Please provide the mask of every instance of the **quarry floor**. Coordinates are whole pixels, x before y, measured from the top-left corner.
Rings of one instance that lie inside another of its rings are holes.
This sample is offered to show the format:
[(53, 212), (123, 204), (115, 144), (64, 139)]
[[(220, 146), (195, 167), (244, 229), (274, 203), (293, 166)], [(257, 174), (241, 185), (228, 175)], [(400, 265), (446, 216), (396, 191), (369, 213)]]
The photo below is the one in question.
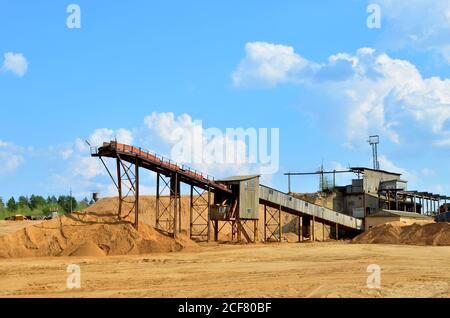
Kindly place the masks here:
[[(196, 251), (147, 255), (88, 258), (67, 257), (19, 259), (0, 259), (0, 297), (198, 297), (450, 297), (450, 247), (374, 245), (359, 245), (342, 242), (321, 243), (280, 243), (248, 245), (205, 243)], [(66, 271), (69, 264), (78, 264), (81, 269), (81, 289), (67, 289), (66, 282), (69, 275)], [(367, 287), (368, 272), (367, 267), (372, 264), (381, 265), (381, 289), (371, 289)]]

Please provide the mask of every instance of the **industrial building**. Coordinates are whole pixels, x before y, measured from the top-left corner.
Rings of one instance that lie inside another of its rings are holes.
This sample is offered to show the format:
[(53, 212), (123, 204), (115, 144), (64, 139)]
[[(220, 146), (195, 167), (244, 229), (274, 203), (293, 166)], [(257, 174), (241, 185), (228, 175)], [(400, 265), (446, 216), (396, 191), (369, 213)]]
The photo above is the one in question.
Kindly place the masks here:
[[(152, 171), (156, 174), (156, 228), (171, 234), (175, 237), (182, 232), (181, 223), (181, 183), (190, 186), (190, 237), (210, 241), (213, 232), (214, 240), (218, 240), (219, 233), (227, 223), (232, 226), (232, 240), (241, 241), (244, 237), (247, 242), (260, 241), (260, 229), (263, 233), (263, 241), (282, 240), (282, 213), (288, 214), (298, 221), (298, 240), (315, 240), (315, 229), (319, 223), (327, 230), (330, 238), (350, 237), (368, 229), (366, 220), (370, 217), (371, 222), (409, 217), (413, 219), (421, 215), (434, 216), (447, 212), (449, 198), (438, 194), (408, 190), (407, 181), (401, 178), (401, 174), (382, 170), (377, 166), (373, 169), (362, 167), (354, 167), (344, 171), (304, 173), (289, 173), (289, 193), (260, 184), (260, 175), (237, 176), (219, 180), (207, 175), (140, 148), (111, 141), (91, 149), (93, 157), (100, 158), (117, 189), (119, 197), (119, 207), (118, 216), (122, 217), (123, 203), (133, 203), (132, 207), (126, 215), (134, 214), (135, 228), (139, 223), (139, 172), (141, 168)], [(321, 178), (321, 191), (313, 194), (294, 193), (290, 189), (290, 178), (294, 175), (319, 174)], [(344, 186), (337, 186), (335, 180), (336, 173), (351, 173), (356, 175), (351, 184)], [(117, 163), (116, 178), (105, 163), (103, 158), (113, 158)], [(333, 182), (331, 186), (324, 181), (324, 174), (333, 174)], [(259, 220), (264, 221), (263, 230), (259, 228)], [(381, 217), (380, 212), (386, 213)]]
[(385, 211), (393, 211), (406, 212), (433, 217), (448, 211), (448, 203), (449, 197), (443, 195), (412, 190), (408, 190), (408, 181), (403, 179), (399, 173), (362, 167), (353, 167), (346, 171), (337, 171), (327, 172), (321, 171), (313, 173), (292, 173), (286, 174), (290, 177), (296, 175), (316, 174), (321, 175), (322, 179), (324, 174), (347, 173), (351, 173), (357, 176), (349, 185), (341, 186), (337, 186), (334, 181), (332, 186), (323, 186), (321, 190), (317, 193), (291, 193), (297, 197), (302, 198), (316, 204), (330, 208), (341, 213), (361, 219)]

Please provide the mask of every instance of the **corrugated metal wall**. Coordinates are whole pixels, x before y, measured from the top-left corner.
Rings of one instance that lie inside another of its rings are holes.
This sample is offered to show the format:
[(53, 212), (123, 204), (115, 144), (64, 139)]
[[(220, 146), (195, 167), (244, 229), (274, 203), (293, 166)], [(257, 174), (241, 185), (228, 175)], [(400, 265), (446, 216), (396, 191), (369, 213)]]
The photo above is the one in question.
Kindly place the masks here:
[(261, 185), (259, 186), (259, 195), (260, 199), (264, 200), (283, 207), (305, 214), (334, 223), (350, 228), (361, 230), (362, 228), (362, 220), (337, 212), (336, 211), (312, 204), (303, 200), (298, 199), (292, 196), (271, 188)]

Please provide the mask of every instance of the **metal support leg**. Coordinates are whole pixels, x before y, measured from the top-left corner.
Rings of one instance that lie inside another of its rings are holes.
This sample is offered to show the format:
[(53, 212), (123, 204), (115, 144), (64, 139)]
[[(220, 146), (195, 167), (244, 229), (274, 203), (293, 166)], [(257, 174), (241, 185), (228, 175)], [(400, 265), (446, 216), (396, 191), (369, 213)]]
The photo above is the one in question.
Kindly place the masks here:
[(335, 228), (336, 234), (335, 233), (336, 240), (339, 240), (339, 226), (337, 222), (336, 224), (336, 230)]
[(282, 229), (282, 225), (281, 210), (281, 204), (279, 207), (279, 242), (282, 242), (282, 236), (283, 234)]
[(304, 217), (300, 216), (298, 218), (298, 241), (301, 242), (303, 241), (303, 218)]
[(218, 241), (219, 229), (219, 221), (217, 220), (212, 221), (214, 222), (214, 241), (216, 242)]
[(315, 216), (313, 216), (312, 229), (312, 241), (315, 241), (316, 240), (315, 233)]
[(264, 242), (267, 242), (267, 207), (268, 206), (264, 205)]
[(136, 230), (138, 230), (139, 224), (139, 160), (140, 159), (136, 158), (135, 167), (135, 226)]
[(122, 210), (122, 184), (121, 171), (121, 167), (119, 159), (117, 157), (117, 186), (119, 199), (118, 214), (119, 219), (121, 218)]
[(160, 175), (161, 174), (157, 173), (156, 188), (156, 209), (155, 224), (155, 228), (159, 229), (160, 227), (159, 221), (160, 211)]
[(208, 227), (207, 237), (207, 241), (210, 242), (211, 236), (211, 193), (209, 185), (208, 187), (208, 217), (207, 215), (208, 224), (207, 229)]
[(190, 221), (189, 234), (191, 239), (192, 239), (193, 229), (193, 215), (194, 203), (193, 194), (194, 190), (192, 185), (191, 184), (190, 191)]
[(173, 217), (174, 215), (173, 222), (173, 234), (174, 238), (177, 238), (178, 232), (178, 210), (177, 206), (178, 196), (178, 175), (179, 174), (175, 173), (171, 180), (171, 192), (174, 198), (173, 211)]

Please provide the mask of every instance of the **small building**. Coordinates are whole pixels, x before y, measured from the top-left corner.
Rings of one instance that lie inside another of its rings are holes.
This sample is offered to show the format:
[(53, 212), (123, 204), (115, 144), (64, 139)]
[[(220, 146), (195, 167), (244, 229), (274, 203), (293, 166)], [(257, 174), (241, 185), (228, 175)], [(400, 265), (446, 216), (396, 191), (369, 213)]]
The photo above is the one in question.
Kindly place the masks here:
[(401, 221), (408, 221), (412, 222), (420, 220), (425, 221), (433, 221), (433, 218), (416, 213), (410, 212), (406, 212), (390, 210), (382, 210), (378, 212), (367, 216), (366, 215), (365, 222), (365, 229), (366, 231), (378, 225), (383, 224), (390, 222)]
[(211, 219), (221, 219), (238, 218), (244, 220), (255, 220), (259, 219), (259, 181), (260, 175), (250, 175), (246, 176), (236, 176), (216, 181), (228, 185), (233, 193), (233, 199), (217, 196), (214, 199), (214, 206), (211, 211)]

